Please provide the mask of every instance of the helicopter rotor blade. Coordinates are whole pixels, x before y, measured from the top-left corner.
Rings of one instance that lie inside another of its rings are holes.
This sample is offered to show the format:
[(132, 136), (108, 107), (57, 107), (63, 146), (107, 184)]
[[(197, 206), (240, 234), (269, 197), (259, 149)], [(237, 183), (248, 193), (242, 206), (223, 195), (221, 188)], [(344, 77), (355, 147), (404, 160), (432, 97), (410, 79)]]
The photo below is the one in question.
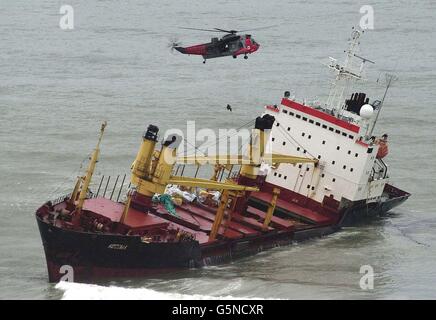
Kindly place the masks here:
[(227, 30), (218, 28), (214, 28), (216, 31), (228, 33), (233, 34), (233, 33), (237, 33), (239, 31), (235, 30)]
[(261, 27), (248, 29), (240, 30), (237, 32), (245, 32), (249, 31), (260, 30), (272, 28), (281, 25), (279, 24), (275, 24), (277, 25), (273, 25)]
[(180, 29), (195, 30), (200, 31), (215, 32), (222, 32), (214, 29), (208, 29), (194, 28), (184, 27), (180, 27)]

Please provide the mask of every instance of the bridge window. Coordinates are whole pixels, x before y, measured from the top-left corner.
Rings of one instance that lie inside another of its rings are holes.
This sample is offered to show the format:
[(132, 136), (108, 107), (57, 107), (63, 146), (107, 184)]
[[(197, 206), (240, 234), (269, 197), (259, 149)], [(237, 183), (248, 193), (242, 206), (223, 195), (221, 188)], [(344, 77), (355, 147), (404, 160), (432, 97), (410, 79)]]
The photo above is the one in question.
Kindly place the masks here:
[(320, 122), (316, 122), (316, 124), (315, 122), (316, 126), (320, 126)]
[(347, 136), (351, 139), (354, 139), (354, 136), (350, 135)]
[(347, 135), (344, 131), (342, 134), (344, 137), (347, 137)]
[(335, 133), (340, 134), (341, 133), (340, 130), (335, 130)]
[(286, 114), (289, 112), (285, 109), (283, 109), (282, 112)]
[(323, 123), (322, 128), (327, 129), (327, 125), (324, 124)]
[(292, 116), (296, 115), (292, 112), (289, 112), (290, 117), (291, 116)]
[(334, 128), (333, 127), (329, 127), (329, 130), (333, 132), (334, 130)]
[(314, 122), (314, 120), (310, 119), (309, 118), (309, 123), (313, 124)]
[(296, 116), (299, 120), (301, 117), (301, 115), (297, 114)]
[(307, 117), (303, 117), (302, 119), (303, 121), (307, 121), (308, 120)]

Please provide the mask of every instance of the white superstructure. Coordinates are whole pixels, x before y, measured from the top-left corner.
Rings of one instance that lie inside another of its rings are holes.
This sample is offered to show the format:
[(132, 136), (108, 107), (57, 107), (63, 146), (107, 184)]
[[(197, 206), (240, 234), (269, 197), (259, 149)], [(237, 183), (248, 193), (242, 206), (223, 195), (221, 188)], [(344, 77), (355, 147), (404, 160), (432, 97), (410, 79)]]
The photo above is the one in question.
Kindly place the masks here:
[[(283, 98), (280, 106), (276, 107), (266, 106), (266, 112), (272, 115), (277, 119), (272, 131), (270, 143), (273, 153), (297, 155), (319, 159), (319, 164), (315, 166), (311, 164), (293, 165), (282, 164), (277, 168), (273, 168), (266, 178), (266, 182), (288, 189), (322, 203), (325, 196), (332, 197), (339, 202), (343, 198), (351, 201), (366, 200), (370, 202), (379, 200), (388, 181), (386, 166), (382, 160), (376, 158), (378, 147), (369, 137), (376, 120), (381, 105), (380, 101), (369, 101), (365, 94), (356, 92), (352, 95), (351, 99), (346, 100), (344, 96), (349, 96), (355, 81), (361, 80), (365, 64), (369, 60), (358, 56), (359, 40), (362, 31), (353, 30), (350, 47), (346, 52), (346, 59), (343, 65), (338, 64), (336, 60), (331, 58), (329, 66), (336, 74), (329, 96), (325, 104), (313, 105), (306, 105), (289, 99), (289, 94)], [(360, 66), (356, 66), (356, 61), (360, 61)]]

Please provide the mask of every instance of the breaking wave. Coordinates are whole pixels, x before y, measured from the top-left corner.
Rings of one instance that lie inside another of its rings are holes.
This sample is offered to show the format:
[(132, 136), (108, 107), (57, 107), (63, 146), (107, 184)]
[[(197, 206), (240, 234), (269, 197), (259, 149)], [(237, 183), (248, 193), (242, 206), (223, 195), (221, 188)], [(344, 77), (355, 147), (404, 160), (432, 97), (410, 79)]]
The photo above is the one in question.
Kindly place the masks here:
[(64, 300), (207, 300), (226, 299), (230, 300), (241, 299), (263, 299), (261, 298), (246, 297), (222, 296), (212, 296), (197, 294), (185, 294), (165, 292), (161, 292), (145, 288), (131, 288), (112, 286), (103, 286), (91, 284), (87, 284), (67, 282), (60, 282), (54, 287), (64, 292), (62, 298)]

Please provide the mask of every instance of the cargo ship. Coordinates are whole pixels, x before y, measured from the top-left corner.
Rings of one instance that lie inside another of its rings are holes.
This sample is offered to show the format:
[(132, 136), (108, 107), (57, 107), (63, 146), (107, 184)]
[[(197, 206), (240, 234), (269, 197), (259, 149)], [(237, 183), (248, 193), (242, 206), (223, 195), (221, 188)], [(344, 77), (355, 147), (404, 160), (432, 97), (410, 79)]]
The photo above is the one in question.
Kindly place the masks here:
[[(388, 86), (382, 100), (372, 100), (361, 92), (351, 91), (363, 76), (364, 67), (371, 61), (360, 56), (358, 49), (362, 31), (354, 29), (343, 65), (331, 57), (327, 65), (336, 75), (326, 103), (312, 103), (299, 102), (286, 91), (279, 105), (265, 105), (262, 114), (255, 119), (247, 149), (242, 154), (228, 155), (179, 155), (177, 151), (182, 138), (173, 134), (160, 139), (158, 125), (148, 125), (132, 167), (128, 186), (120, 199), (125, 177), (119, 187), (118, 196), (113, 198), (118, 178), (109, 197), (106, 193), (109, 177), (102, 193), (102, 179), (97, 190), (91, 190), (91, 182), (100, 152), (100, 146), (106, 125), (102, 125), (100, 137), (91, 157), (85, 174), (78, 179), (71, 193), (46, 202), (35, 213), (45, 253), (49, 282), (56, 282), (64, 278), (66, 270), (72, 270), (74, 280), (91, 282), (101, 278), (134, 277), (224, 263), (272, 248), (311, 238), (330, 234), (359, 221), (380, 216), (407, 200), (410, 194), (391, 184), (385, 158), (387, 151), (386, 136), (381, 139), (374, 138), (373, 131), (385, 99)], [(206, 164), (212, 170), (210, 179), (198, 178), (197, 171)], [(195, 175), (187, 176), (183, 174), (185, 166), (197, 168)]]

